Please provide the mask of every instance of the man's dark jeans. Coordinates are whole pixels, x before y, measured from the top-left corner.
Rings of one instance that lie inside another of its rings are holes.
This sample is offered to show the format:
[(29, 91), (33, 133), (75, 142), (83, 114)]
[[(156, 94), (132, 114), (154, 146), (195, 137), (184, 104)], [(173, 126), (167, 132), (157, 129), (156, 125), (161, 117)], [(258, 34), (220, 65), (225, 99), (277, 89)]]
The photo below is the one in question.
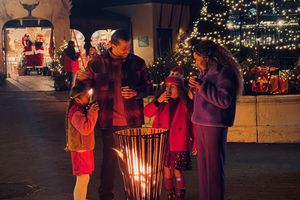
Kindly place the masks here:
[(113, 127), (110, 129), (100, 129), (100, 132), (103, 144), (102, 150), (103, 154), (102, 164), (100, 174), (100, 181), (99, 194), (100, 200), (111, 200), (115, 197), (114, 196), (113, 192), (116, 169), (118, 167), (117, 158), (116, 154), (112, 148), (116, 147), (115, 146), (115, 143), (113, 133), (115, 131), (121, 130), (126, 128), (128, 127)]

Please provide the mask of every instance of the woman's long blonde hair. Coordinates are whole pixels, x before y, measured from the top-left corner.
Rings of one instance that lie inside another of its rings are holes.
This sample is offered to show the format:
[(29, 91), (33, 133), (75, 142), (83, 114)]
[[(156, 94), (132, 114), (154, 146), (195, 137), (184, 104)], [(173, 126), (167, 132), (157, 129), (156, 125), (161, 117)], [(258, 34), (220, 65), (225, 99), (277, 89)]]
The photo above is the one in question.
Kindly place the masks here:
[(241, 95), (242, 95), (244, 86), (241, 72), (241, 68), (239, 64), (231, 53), (227, 48), (209, 40), (205, 40), (200, 42), (194, 46), (194, 50), (196, 53), (203, 54), (213, 60), (219, 64), (224, 67), (228, 67), (232, 69), (236, 77), (236, 84), (237, 86), (236, 91), (236, 95), (237, 97)]

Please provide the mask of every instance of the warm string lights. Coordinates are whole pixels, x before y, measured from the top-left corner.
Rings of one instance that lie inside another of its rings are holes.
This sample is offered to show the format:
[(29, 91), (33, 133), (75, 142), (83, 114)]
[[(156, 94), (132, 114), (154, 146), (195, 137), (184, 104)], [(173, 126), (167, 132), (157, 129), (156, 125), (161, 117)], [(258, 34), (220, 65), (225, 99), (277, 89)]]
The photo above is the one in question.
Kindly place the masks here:
[(228, 7), (226, 3), (227, 2), (216, 0), (218, 1), (212, 1), (204, 0), (202, 8), (200, 12), (200, 16), (194, 23), (193, 30), (191, 34), (187, 39), (187, 41), (189, 41), (193, 39), (202, 40), (207, 40), (205, 39), (211, 40), (218, 43), (222, 45), (227, 45), (231, 42), (232, 38), (228, 31), (229, 30), (227, 25), (228, 19)]
[[(221, 6), (228, 6), (228, 10), (218, 13), (211, 14), (208, 12), (208, 8), (213, 1), (207, 1), (203, 1), (203, 6), (200, 12), (200, 16), (194, 23), (193, 30), (187, 40), (194, 38), (199, 40), (204, 39), (208, 39), (230, 47), (233, 52), (239, 51), (241, 47), (254, 48), (258, 44), (260, 48), (268, 50), (273, 49), (280, 50), (284, 49), (291, 50), (295, 50), (300, 47), (299, 40), (300, 40), (299, 27), (299, 16), (300, 12), (299, 3), (297, 0), (245, 0), (235, 0), (215, 1)], [(198, 26), (203, 24), (203, 22), (210, 22), (223, 29), (219, 30), (214, 26), (215, 30), (205, 33), (206, 26)], [(226, 30), (230, 30), (230, 34), (226, 34)]]
[(58, 49), (56, 49), (55, 54), (53, 60), (51, 64), (51, 66), (48, 66), (51, 71), (52, 71), (52, 75), (55, 76), (59, 76), (63, 74), (63, 62), (62, 58), (64, 49), (66, 48), (68, 43), (64, 40), (61, 46), (60, 45)]
[(226, 0), (226, 3), (230, 6), (229, 15), (228, 27), (233, 34), (233, 47), (236, 51), (241, 45), (244, 47), (252, 48), (258, 45), (262, 49), (269, 50), (273, 49), (280, 50), (295, 50), (300, 47), (299, 42), (300, 38), (299, 31), (299, 15), (300, 13), (298, 0), (246, 0)]
[[(200, 16), (194, 23), (191, 33), (187, 36), (180, 31), (178, 35), (176, 48), (171, 58), (159, 58), (152, 67), (154, 73), (161, 74), (161, 72), (166, 73), (161, 77), (165, 77), (168, 73), (168, 69), (169, 65), (174, 66), (174, 63), (183, 66), (186, 76), (192, 75), (197, 71), (192, 58), (191, 48), (193, 44), (194, 40), (211, 40), (225, 46), (231, 50), (237, 57), (242, 66), (242, 72), (245, 80), (245, 84), (251, 84), (256, 78), (251, 71), (252, 67), (261, 65), (270, 66), (274, 65), (289, 71), (284, 76), (290, 80), (300, 79), (299, 73), (294, 69), (295, 65), (295, 57), (297, 57), (296, 51), (300, 49), (299, 19), (300, 11), (299, 0), (218, 0), (214, 1), (210, 0), (203, 0), (200, 12)], [(291, 62), (287, 62), (284, 56), (293, 57)], [(281, 60), (284, 60), (284, 66), (281, 66)], [(164, 67), (166, 69), (154, 70), (156, 69)], [(270, 57), (278, 55), (275, 59)], [(296, 84), (300, 81), (294, 81)], [(282, 52), (286, 52), (283, 56)]]

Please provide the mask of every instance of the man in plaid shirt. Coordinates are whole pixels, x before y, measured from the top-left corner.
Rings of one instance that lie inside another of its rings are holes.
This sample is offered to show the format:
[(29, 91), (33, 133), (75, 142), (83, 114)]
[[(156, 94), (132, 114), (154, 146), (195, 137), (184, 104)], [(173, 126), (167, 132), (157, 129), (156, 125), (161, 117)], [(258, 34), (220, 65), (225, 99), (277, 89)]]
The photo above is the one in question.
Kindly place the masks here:
[(113, 132), (128, 127), (141, 127), (144, 122), (143, 103), (143, 98), (151, 93), (151, 86), (148, 71), (145, 64), (145, 61), (139, 57), (130, 53), (131, 41), (127, 32), (123, 30), (116, 30), (111, 37), (111, 48), (104, 54), (98, 56), (89, 62), (87, 70), (79, 75), (78, 79), (85, 82), (93, 87), (95, 92), (95, 99), (99, 104), (100, 107), (98, 123), (100, 127), (101, 135), (103, 142), (103, 159), (101, 170), (101, 181), (99, 189), (99, 195), (101, 200), (111, 200), (114, 196), (112, 192), (114, 183), (115, 171), (117, 164), (117, 159), (115, 153), (112, 149), (115, 145), (113, 136)]

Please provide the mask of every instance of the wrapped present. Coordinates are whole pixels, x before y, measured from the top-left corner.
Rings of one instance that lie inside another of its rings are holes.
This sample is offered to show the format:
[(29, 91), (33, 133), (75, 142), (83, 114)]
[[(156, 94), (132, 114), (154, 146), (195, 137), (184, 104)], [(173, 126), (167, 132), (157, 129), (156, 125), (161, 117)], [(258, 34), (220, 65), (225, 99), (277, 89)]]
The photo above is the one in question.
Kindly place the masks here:
[(271, 93), (274, 94), (279, 94), (280, 92), (279, 80), (279, 76), (275, 75), (274, 75), (273, 76), (272, 75), (270, 80), (271, 88)]
[(279, 77), (279, 82), (280, 90), (280, 94), (287, 94), (288, 92), (288, 78), (280, 76)]
[(254, 80), (252, 83), (252, 92), (261, 94), (262, 93), (268, 93), (269, 89), (269, 85), (268, 80), (264, 79), (256, 79), (258, 80)]
[(288, 93), (288, 79), (284, 77), (275, 75), (274, 75), (272, 77), (271, 75), (270, 84), (271, 93), (274, 94), (284, 94)]
[(258, 66), (251, 69), (251, 72), (255, 74), (257, 79), (252, 82), (252, 92), (259, 94), (284, 94), (288, 93), (288, 80), (289, 79), (284, 76), (283, 72), (279, 73), (279, 68), (276, 67)]
[(269, 74), (270, 76), (273, 75), (279, 75), (279, 69), (276, 67), (259, 66), (258, 66), (251, 68), (251, 72), (255, 74), (258, 77), (256, 78), (267, 79), (269, 78)]

